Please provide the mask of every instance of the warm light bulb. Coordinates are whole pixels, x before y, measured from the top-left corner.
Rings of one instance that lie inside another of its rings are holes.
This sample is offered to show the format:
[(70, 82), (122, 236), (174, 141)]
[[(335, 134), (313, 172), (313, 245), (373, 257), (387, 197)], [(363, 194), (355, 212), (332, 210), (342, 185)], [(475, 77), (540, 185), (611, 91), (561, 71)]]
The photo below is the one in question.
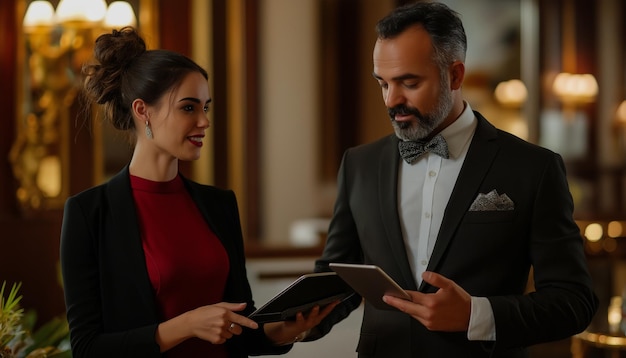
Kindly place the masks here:
[(133, 10), (131, 6), (128, 2), (124, 1), (113, 1), (109, 6), (104, 19), (104, 23), (106, 27), (113, 28), (121, 28), (125, 26), (136, 26), (136, 18)]
[(494, 93), (497, 100), (501, 103), (507, 105), (520, 105), (526, 101), (528, 93), (526, 87), (522, 81), (518, 79), (514, 79), (510, 80), (501, 82), (497, 85)]
[(598, 92), (598, 85), (594, 76), (590, 74), (581, 74), (561, 73), (556, 76), (553, 85), (553, 91), (565, 101), (580, 102), (588, 102), (593, 100), (596, 96)]
[(60, 195), (62, 188), (62, 167), (60, 157), (51, 155), (43, 158), (42, 159), (39, 164), (39, 170), (36, 177), (36, 184), (46, 197), (56, 197)]
[(602, 238), (603, 234), (603, 229), (601, 225), (597, 223), (592, 223), (585, 228), (584, 234), (587, 239), (592, 242), (596, 242), (600, 240)]
[(23, 22), (23, 26), (26, 28), (41, 26), (53, 26), (55, 22), (55, 16), (54, 9), (51, 3), (47, 1), (43, 0), (38, 0), (30, 3), (25, 14)]
[(61, 0), (58, 5), (56, 13), (59, 22), (97, 22), (102, 21), (106, 13), (107, 5), (105, 0)]
[(622, 235), (623, 231), (623, 227), (621, 222), (617, 221), (612, 221), (608, 223), (608, 228), (607, 232), (608, 236), (614, 238), (619, 237)]

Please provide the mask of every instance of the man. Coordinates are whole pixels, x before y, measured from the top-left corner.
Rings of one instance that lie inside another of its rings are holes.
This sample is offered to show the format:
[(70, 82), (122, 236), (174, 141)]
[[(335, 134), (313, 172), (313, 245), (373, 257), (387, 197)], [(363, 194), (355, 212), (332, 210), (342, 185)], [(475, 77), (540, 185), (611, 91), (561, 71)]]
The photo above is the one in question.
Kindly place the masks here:
[[(378, 310), (366, 301), (358, 348), (359, 357), (525, 357), (528, 345), (566, 338), (586, 328), (597, 309), (597, 299), (594, 293), (584, 254), (582, 237), (572, 216), (573, 205), (561, 156), (497, 129), (463, 100), (461, 91), (465, 72), (466, 37), (459, 15), (441, 3), (421, 2), (396, 9), (377, 24), (378, 37), (373, 52), (373, 75), (379, 83), (395, 134), (345, 152), (338, 175), (338, 194), (324, 252), (316, 263), (315, 271), (328, 271), (330, 262), (377, 264), (411, 294), (411, 301), (385, 296), (384, 301), (398, 310)], [(333, 325), (344, 318), (361, 303), (360, 296), (339, 305), (305, 340), (314, 340), (328, 333)], [(525, 292), (531, 266), (535, 288), (533, 292)], [(425, 154), (412, 141), (429, 142)]]

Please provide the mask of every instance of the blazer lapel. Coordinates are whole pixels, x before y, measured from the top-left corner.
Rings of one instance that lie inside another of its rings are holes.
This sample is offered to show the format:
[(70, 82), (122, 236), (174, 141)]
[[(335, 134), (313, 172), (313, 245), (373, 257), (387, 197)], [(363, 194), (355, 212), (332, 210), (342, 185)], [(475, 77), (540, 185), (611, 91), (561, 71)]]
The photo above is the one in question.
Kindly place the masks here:
[[(222, 231), (222, 226), (211, 218), (219, 217), (219, 211), (227, 209), (228, 208), (220, 208), (215, 206), (217, 199), (208, 195), (208, 190), (199, 190), (199, 184), (191, 181), (181, 175), (184, 183), (198, 209), (210, 228), (222, 243), (232, 258), (232, 249), (230, 240), (225, 240), (227, 233)], [(220, 205), (224, 205), (224, 202), (220, 202)]]
[[(474, 112), (478, 121), (477, 127), (466, 157), (446, 207), (441, 227), (426, 270), (435, 271), (439, 265), (450, 241), (455, 234), (462, 219), (469, 208), (479, 189), (480, 185), (499, 149), (497, 142), (497, 133), (496, 128), (477, 112)], [(419, 288), (421, 292), (426, 288), (427, 284), (423, 281)]]
[(114, 176), (107, 185), (107, 200), (110, 206), (109, 209), (114, 222), (109, 226), (112, 228), (119, 228), (119, 230), (107, 236), (107, 240), (114, 241), (114, 247), (119, 247), (117, 261), (121, 263), (129, 278), (135, 282), (139, 288), (136, 292), (142, 295), (142, 301), (156, 313), (156, 305), (152, 293), (152, 289), (145, 260), (139, 227), (139, 220), (136, 211), (132, 191), (130, 184), (130, 177), (128, 165), (123, 170)]
[(380, 203), (379, 208), (381, 212), (382, 221), (385, 228), (386, 235), (391, 247), (392, 253), (404, 280), (407, 284), (407, 289), (416, 290), (416, 284), (406, 252), (407, 249), (403, 239), (398, 211), (397, 193), (398, 187), (398, 173), (400, 160), (400, 156), (398, 150), (398, 138), (394, 135), (390, 135), (390, 140), (386, 140), (378, 158), (379, 166), (379, 180), (380, 184), (378, 188), (379, 192)]

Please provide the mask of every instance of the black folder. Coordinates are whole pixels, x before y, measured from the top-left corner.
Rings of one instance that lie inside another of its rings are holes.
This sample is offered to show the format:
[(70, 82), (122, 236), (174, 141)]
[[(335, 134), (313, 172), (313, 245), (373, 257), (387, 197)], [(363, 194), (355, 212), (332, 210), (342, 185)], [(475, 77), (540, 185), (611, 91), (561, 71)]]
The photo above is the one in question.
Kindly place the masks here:
[(350, 286), (334, 272), (325, 272), (323, 273), (312, 273), (303, 275), (277, 294), (264, 305), (249, 315), (248, 317), (259, 323), (293, 320), (298, 312), (305, 312), (317, 305), (321, 307), (335, 301), (342, 301), (355, 293)]

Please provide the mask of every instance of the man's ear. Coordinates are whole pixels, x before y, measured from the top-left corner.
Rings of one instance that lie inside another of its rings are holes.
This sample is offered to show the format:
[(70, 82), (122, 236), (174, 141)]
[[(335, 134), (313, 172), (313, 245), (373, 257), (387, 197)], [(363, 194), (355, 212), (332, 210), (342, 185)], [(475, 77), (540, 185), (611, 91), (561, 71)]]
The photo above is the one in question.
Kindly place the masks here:
[(460, 89), (464, 80), (465, 68), (464, 63), (460, 61), (455, 61), (450, 68), (450, 82), (451, 90), (456, 90)]
[(148, 107), (146, 103), (141, 99), (135, 99), (132, 104), (132, 106), (131, 106), (134, 117), (143, 122), (149, 120)]

